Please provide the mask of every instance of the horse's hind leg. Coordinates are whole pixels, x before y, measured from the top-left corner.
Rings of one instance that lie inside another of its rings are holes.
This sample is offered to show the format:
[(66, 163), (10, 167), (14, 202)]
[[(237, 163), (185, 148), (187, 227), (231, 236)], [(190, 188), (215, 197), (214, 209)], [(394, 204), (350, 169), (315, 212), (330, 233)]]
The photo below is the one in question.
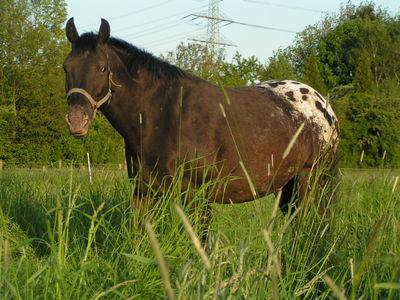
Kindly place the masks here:
[(290, 210), (290, 214), (294, 212), (294, 209), (290, 209), (291, 203), (292, 204), (293, 204), (295, 208), (297, 200), (295, 194), (295, 190), (297, 178), (296, 176), (283, 186), (280, 200), (279, 205), (279, 207), (283, 214), (288, 214)]
[(293, 214), (299, 206), (299, 202), (303, 200), (306, 196), (308, 183), (308, 175), (310, 171), (309, 169), (304, 169), (301, 173), (295, 176), (287, 183), (283, 187), (280, 201), (279, 206), (283, 214), (287, 214), (288, 213)]

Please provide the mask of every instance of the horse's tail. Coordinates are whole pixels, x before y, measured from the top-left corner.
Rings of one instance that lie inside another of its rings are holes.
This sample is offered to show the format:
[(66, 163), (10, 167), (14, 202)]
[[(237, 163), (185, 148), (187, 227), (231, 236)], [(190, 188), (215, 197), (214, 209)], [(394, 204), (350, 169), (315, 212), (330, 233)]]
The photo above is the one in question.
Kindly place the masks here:
[(330, 146), (324, 149), (318, 159), (315, 161), (310, 174), (309, 183), (310, 191), (309, 195), (321, 213), (329, 213), (333, 204), (337, 202), (338, 198), (338, 190), (340, 179), (340, 172), (339, 165), (340, 157), (336, 146)]
[(320, 208), (323, 212), (327, 213), (331, 213), (334, 204), (337, 203), (339, 197), (338, 192), (340, 180), (340, 171), (339, 167), (340, 157), (337, 147), (334, 151), (322, 159), (326, 160), (322, 163), (323, 165), (321, 172), (321, 176), (319, 185), (322, 191), (322, 194), (320, 198)]
[(333, 155), (331, 163), (328, 170), (328, 174), (330, 178), (330, 179), (328, 183), (328, 187), (329, 191), (331, 194), (332, 201), (333, 203), (337, 201), (338, 193), (337, 194), (341, 175), (339, 167), (340, 159), (339, 151), (337, 149)]

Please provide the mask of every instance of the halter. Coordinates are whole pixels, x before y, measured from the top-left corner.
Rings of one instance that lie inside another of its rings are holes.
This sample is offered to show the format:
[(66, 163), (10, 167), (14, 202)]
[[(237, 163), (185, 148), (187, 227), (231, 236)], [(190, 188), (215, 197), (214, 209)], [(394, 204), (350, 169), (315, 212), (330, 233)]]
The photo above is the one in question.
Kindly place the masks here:
[(71, 94), (76, 93), (83, 94), (89, 102), (91, 106), (94, 111), (94, 116), (96, 113), (97, 109), (101, 107), (104, 103), (108, 102), (109, 103), (111, 99), (112, 95), (111, 86), (114, 85), (118, 87), (121, 87), (122, 85), (117, 84), (112, 80), (112, 76), (113, 74), (108, 66), (108, 73), (109, 71), (108, 78), (108, 91), (106, 95), (98, 101), (94, 100), (90, 93), (85, 90), (81, 88), (72, 88), (67, 92), (66, 97), (68, 98)]

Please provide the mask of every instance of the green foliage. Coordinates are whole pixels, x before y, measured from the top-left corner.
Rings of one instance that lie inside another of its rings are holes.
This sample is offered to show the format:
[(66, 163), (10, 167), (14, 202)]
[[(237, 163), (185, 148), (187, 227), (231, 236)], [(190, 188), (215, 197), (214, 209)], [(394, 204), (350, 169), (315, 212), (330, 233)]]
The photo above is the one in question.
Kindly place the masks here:
[[(357, 166), (375, 166), (386, 165), (395, 167), (400, 165), (399, 159), (400, 151), (400, 138), (398, 134), (400, 126), (400, 121), (397, 114), (400, 110), (400, 98), (383, 97), (379, 95), (374, 96), (366, 93), (354, 93), (346, 97), (339, 99), (334, 102), (335, 109), (341, 122), (341, 153), (343, 161), (346, 165)], [(360, 163), (360, 159), (362, 151), (364, 151), (363, 161)]]
[(327, 15), (318, 23), (309, 27), (298, 35), (293, 46), (287, 49), (293, 64), (303, 80), (318, 90), (322, 90), (330, 96), (339, 120), (341, 131), (341, 142), (342, 164), (355, 166), (359, 164), (360, 156), (363, 150), (366, 156), (362, 165), (375, 166), (381, 165), (383, 153), (386, 153), (385, 166), (398, 166), (400, 162), (398, 147), (399, 141), (395, 133), (400, 131), (400, 124), (396, 119), (399, 109), (398, 101), (400, 97), (399, 88), (400, 61), (398, 57), (398, 50), (400, 46), (400, 19), (398, 15), (391, 16), (388, 12), (368, 1), (357, 6), (350, 4), (344, 5), (338, 15)]
[(214, 76), (215, 74), (223, 63), (225, 55), (223, 48), (217, 53), (213, 53), (212, 49), (205, 44), (199, 43), (187, 43), (189, 44), (180, 43), (177, 47), (175, 51), (171, 51), (167, 53), (165, 57), (163, 55), (162, 58), (177, 66), (198, 76), (206, 80), (215, 80)]
[(303, 68), (302, 74), (302, 79), (303, 81), (311, 86), (318, 91), (322, 93), (326, 93), (326, 88), (320, 71), (319, 62), (316, 56), (314, 55), (310, 55), (306, 60), (304, 65)]
[(360, 56), (358, 60), (358, 63), (356, 68), (354, 77), (353, 82), (354, 87), (357, 92), (365, 92), (372, 91), (374, 86), (373, 77), (372, 79), (371, 62), (368, 53), (365, 51), (363, 51)]
[(173, 64), (202, 78), (210, 81), (214, 83), (218, 83), (218, 78), (220, 79), (221, 83), (227, 86), (234, 87), (249, 85), (259, 82), (264, 72), (264, 68), (258, 59), (254, 56), (246, 58), (237, 52), (230, 63), (225, 60), (224, 48), (220, 48), (219, 53), (213, 53), (213, 51), (208, 45), (199, 43), (190, 43), (186, 44), (182, 43), (177, 46), (175, 51), (168, 52), (166, 56), (162, 56), (162, 58)]
[(292, 58), (297, 70), (303, 70), (309, 56), (316, 54), (322, 68), (321, 72), (328, 88), (331, 89), (340, 85), (346, 85), (352, 82), (359, 61), (359, 57), (363, 52), (370, 57), (373, 80), (378, 83), (383, 80), (394, 77), (399, 70), (400, 62), (395, 59), (400, 40), (399, 24), (400, 20), (397, 16), (390, 16), (385, 10), (378, 8), (372, 3), (364, 3), (357, 6), (349, 4), (343, 7), (339, 15), (327, 15), (318, 23), (308, 27), (296, 37), (295, 43), (290, 49)]
[(264, 71), (264, 69), (262, 65), (256, 57), (252, 56), (248, 58), (243, 57), (240, 53), (236, 52), (232, 60), (232, 62), (223, 64), (219, 72), (223, 84), (227, 86), (239, 87), (240, 86), (252, 85), (260, 81), (262, 75)]
[(268, 60), (266, 68), (264, 73), (263, 80), (283, 80), (287, 79), (296, 80), (297, 78), (295, 69), (289, 58), (290, 52), (280, 49), (278, 51), (274, 51), (273, 56)]

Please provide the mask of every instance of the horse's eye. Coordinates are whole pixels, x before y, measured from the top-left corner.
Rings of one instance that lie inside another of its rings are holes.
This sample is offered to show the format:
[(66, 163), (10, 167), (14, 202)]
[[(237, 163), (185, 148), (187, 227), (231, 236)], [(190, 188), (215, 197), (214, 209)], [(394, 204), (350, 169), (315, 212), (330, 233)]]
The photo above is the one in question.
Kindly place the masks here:
[(102, 67), (101, 70), (101, 72), (105, 72), (106, 71), (106, 67)]

